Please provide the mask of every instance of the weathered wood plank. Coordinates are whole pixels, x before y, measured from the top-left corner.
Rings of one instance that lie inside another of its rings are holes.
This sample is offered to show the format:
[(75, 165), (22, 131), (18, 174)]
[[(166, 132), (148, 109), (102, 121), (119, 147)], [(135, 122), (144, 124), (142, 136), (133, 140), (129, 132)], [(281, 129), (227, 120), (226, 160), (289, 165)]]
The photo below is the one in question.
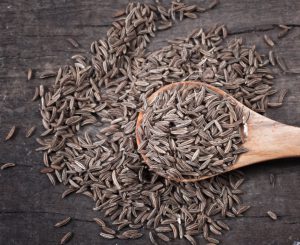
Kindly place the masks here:
[[(111, 244), (111, 241), (103, 241), (98, 235), (99, 229), (91, 220), (98, 213), (92, 212), (93, 202), (85, 197), (71, 196), (64, 200), (59, 199), (63, 190), (62, 186), (52, 187), (46, 177), (39, 174), (41, 155), (33, 150), (37, 147), (33, 137), (25, 140), (25, 129), (33, 125), (40, 125), (40, 120), (37, 102), (29, 102), (38, 83), (51, 84), (48, 80), (42, 81), (36, 80), (26, 81), (26, 70), (31, 66), (37, 74), (45, 69), (55, 69), (69, 61), (69, 57), (77, 52), (86, 53), (91, 42), (104, 36), (112, 20), (111, 16), (116, 10), (126, 7), (126, 2), (121, 0), (107, 1), (79, 0), (70, 1), (50, 0), (21, 0), (17, 1), (1, 0), (0, 5), (0, 137), (2, 139), (13, 123), (20, 127), (14, 140), (5, 143), (0, 140), (0, 162), (14, 162), (19, 166), (9, 170), (0, 172), (0, 244), (55, 244), (66, 231), (73, 230), (75, 234), (73, 244)], [(256, 44), (259, 50), (266, 53), (269, 49), (262, 41), (263, 33), (272, 36), (277, 44), (275, 51), (281, 54), (287, 64), (296, 74), (278, 74), (276, 81), (277, 87), (288, 87), (290, 91), (284, 106), (275, 110), (269, 110), (267, 115), (274, 119), (291, 125), (300, 126), (300, 85), (300, 2), (296, 0), (283, 1), (279, 0), (247, 0), (243, 1), (225, 0), (214, 10), (203, 14), (195, 21), (187, 20), (164, 32), (158, 33), (150, 48), (155, 49), (165, 44), (166, 39), (185, 35), (193, 29), (201, 26), (208, 27), (215, 23), (225, 23), (228, 27), (231, 38), (242, 37), (250, 44)], [(243, 197), (244, 201), (253, 206), (245, 216), (238, 219), (229, 220), (232, 231), (226, 233), (222, 239), (225, 244), (290, 244), (299, 239), (300, 221), (300, 197), (299, 193), (300, 179), (299, 172), (300, 168), (299, 159), (285, 159), (246, 168), (247, 181), (243, 187), (246, 193)], [(278, 31), (276, 24), (287, 24), (293, 26), (293, 30), (282, 40), (275, 38)], [(60, 230), (53, 228), (53, 224), (67, 215), (75, 218), (68, 226)], [(270, 208), (279, 214), (279, 220), (274, 222), (265, 215)], [(69, 37), (74, 37), (80, 44), (80, 49), (75, 49), (65, 40)], [(275, 174), (277, 183), (273, 189), (269, 182), (269, 173)], [(133, 244), (149, 244), (149, 240), (138, 240)], [(190, 1), (205, 6), (209, 1), (194, 1)], [(177, 241), (173, 244), (187, 244), (183, 241)], [(36, 135), (42, 129), (38, 127)], [(117, 244), (128, 244), (123, 241)]]

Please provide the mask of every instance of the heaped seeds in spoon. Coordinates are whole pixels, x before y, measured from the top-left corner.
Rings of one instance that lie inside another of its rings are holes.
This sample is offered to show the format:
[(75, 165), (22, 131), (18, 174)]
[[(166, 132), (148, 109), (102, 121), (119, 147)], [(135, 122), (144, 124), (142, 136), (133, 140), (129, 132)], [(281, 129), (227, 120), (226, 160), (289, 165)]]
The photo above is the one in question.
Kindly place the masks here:
[[(147, 115), (141, 126), (144, 131), (144, 135), (140, 140), (149, 142), (145, 148), (145, 155), (149, 161), (147, 162), (151, 169), (155, 169), (161, 175), (177, 179), (191, 179), (205, 175), (210, 175), (222, 172), (236, 161), (239, 153), (235, 149), (242, 143), (240, 127), (243, 127), (243, 114), (241, 109), (232, 102), (222, 96), (210, 91), (206, 86), (189, 88), (180, 84), (175, 87), (165, 92), (160, 93), (150, 102), (144, 113)], [(156, 127), (167, 137), (166, 141), (161, 141), (156, 132)], [(220, 137), (220, 134), (229, 128), (233, 129), (230, 136)], [(162, 114), (161, 110), (169, 106), (173, 107), (172, 114), (168, 111)], [(161, 127), (160, 123), (165, 120), (166, 127)], [(167, 155), (172, 156), (174, 160), (170, 160), (165, 157)], [(203, 138), (198, 141), (200, 131)], [(203, 98), (200, 104), (198, 100), (201, 95)], [(202, 122), (199, 126), (199, 118), (202, 118)], [(189, 122), (184, 124), (185, 121)]]

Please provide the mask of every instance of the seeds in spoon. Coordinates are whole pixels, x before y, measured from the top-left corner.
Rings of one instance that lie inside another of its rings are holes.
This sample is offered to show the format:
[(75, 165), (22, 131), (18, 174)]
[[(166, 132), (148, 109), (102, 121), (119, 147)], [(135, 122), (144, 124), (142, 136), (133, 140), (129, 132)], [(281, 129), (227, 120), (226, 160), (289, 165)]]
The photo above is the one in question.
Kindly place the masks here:
[(158, 244), (155, 240), (153, 236), (153, 234), (150, 230), (149, 235), (149, 237), (151, 244), (156, 245)]
[[(145, 155), (149, 160), (149, 165), (152, 169), (156, 169), (160, 174), (173, 178), (186, 179), (223, 172), (230, 165), (234, 164), (239, 154), (237, 150), (242, 142), (240, 129), (243, 125), (243, 116), (242, 112), (234, 103), (219, 95), (204, 86), (194, 87), (189, 88), (183, 84), (179, 84), (167, 91), (159, 94), (150, 102), (145, 112), (146, 118), (141, 125), (144, 129), (145, 135), (141, 140), (150, 142), (144, 148), (146, 153)], [(169, 138), (164, 144), (158, 137), (156, 127)], [(233, 129), (231, 136), (220, 137), (220, 134), (229, 128)], [(168, 111), (165, 113), (160, 113), (161, 109), (169, 107), (167, 105), (173, 105), (172, 115)], [(166, 127), (163, 128), (159, 126), (162, 120), (166, 120)], [(165, 156), (166, 154), (173, 157), (175, 161), (169, 161)], [(184, 116), (188, 124), (182, 128), (183, 122), (182, 117)], [(200, 93), (203, 101), (199, 102)], [(198, 140), (199, 135), (203, 138)]]
[(162, 233), (157, 233), (157, 236), (162, 240), (166, 242), (170, 242), (170, 238), (169, 237)]

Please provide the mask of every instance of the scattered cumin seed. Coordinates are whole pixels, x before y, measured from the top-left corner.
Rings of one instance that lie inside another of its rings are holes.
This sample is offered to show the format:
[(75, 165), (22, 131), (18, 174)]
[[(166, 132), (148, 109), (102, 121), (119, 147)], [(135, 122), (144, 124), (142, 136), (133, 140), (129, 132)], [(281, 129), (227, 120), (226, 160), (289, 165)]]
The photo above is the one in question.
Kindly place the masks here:
[(74, 48), (78, 48), (79, 46), (79, 44), (75, 39), (71, 38), (67, 38), (67, 40)]
[(27, 138), (31, 137), (34, 132), (36, 128), (37, 127), (33, 126), (27, 130), (25, 137)]
[(265, 34), (264, 37), (264, 39), (265, 43), (271, 47), (275, 47), (273, 46), (275, 45), (273, 41), (269, 36)]
[(56, 227), (58, 227), (56, 228), (61, 227), (66, 225), (71, 221), (71, 217), (66, 217), (66, 218), (58, 222), (53, 226)]
[(52, 71), (45, 71), (40, 74), (40, 79), (44, 79), (56, 76), (58, 74), (56, 72)]
[(46, 168), (42, 168), (40, 171), (40, 173), (47, 174), (45, 173), (50, 173), (54, 172), (54, 169), (49, 167), (44, 167)]
[(275, 185), (275, 175), (274, 174), (270, 174), (269, 178), (270, 182), (270, 183), (272, 186), (273, 188)]
[(61, 245), (65, 244), (70, 241), (73, 235), (73, 233), (71, 232), (66, 233), (61, 239), (60, 242)]
[(282, 38), (286, 36), (288, 34), (289, 30), (290, 29), (284, 29), (280, 31), (277, 35), (278, 38)]
[(31, 101), (35, 101), (39, 96), (39, 87), (36, 87), (35, 90), (35, 92), (31, 100)]
[(14, 167), (17, 165), (13, 163), (6, 163), (4, 164), (0, 167), (1, 171), (2, 170), (9, 168)]
[(272, 211), (268, 211), (267, 213), (269, 217), (273, 220), (277, 220), (278, 216), (277, 218), (277, 214)]
[(94, 221), (101, 227), (105, 227), (106, 225), (104, 221), (102, 219), (98, 218), (93, 218)]
[(29, 68), (27, 72), (27, 79), (28, 81), (32, 79), (33, 72), (31, 68)]
[(14, 125), (9, 131), (6, 136), (5, 139), (5, 141), (7, 141), (11, 139), (14, 135), (16, 130), (16, 126)]

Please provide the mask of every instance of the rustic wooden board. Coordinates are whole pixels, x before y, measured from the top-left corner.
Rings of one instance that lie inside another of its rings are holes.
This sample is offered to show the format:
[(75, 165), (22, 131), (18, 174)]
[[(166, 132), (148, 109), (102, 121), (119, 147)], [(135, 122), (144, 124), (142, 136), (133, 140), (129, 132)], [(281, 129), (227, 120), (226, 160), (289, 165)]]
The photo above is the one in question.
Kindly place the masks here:
[[(62, 186), (52, 187), (45, 176), (39, 174), (41, 155), (33, 150), (38, 147), (33, 138), (24, 140), (25, 128), (38, 124), (41, 131), (38, 103), (29, 102), (36, 86), (41, 83), (40, 80), (26, 81), (26, 71), (30, 66), (36, 71), (35, 76), (45, 69), (55, 69), (69, 61), (70, 55), (88, 50), (91, 42), (104, 36), (106, 31), (112, 20), (111, 16), (115, 11), (124, 7), (127, 1), (79, 0), (21, 0), (15, 1), (1, 0), (0, 6), (0, 138), (2, 139), (13, 123), (19, 127), (16, 137), (12, 141), (5, 143), (1, 140), (0, 145), (0, 162), (15, 162), (18, 166), (12, 169), (0, 172), (0, 245), (57, 244), (63, 232), (74, 231), (75, 236), (70, 244), (128, 244), (126, 241), (105, 241), (98, 236), (99, 230), (91, 219), (99, 214), (92, 211), (93, 203), (88, 198), (81, 196), (71, 196), (65, 200), (59, 199), (63, 190)], [(276, 51), (282, 55), (293, 72), (288, 74), (278, 74), (276, 81), (277, 87), (288, 87), (290, 91), (283, 107), (268, 111), (267, 115), (275, 120), (300, 127), (300, 1), (296, 0), (246, 0), (242, 1), (232, 0), (222, 1), (216, 9), (204, 14), (197, 20), (188, 20), (165, 32), (158, 33), (152, 44), (151, 49), (164, 45), (166, 39), (178, 36), (183, 36), (198, 26), (207, 27), (215, 23), (226, 23), (232, 37), (242, 37), (250, 44), (256, 44), (259, 49), (265, 52), (269, 49), (261, 40), (264, 33), (274, 37), (277, 44)], [(233, 229), (222, 237), (223, 244), (291, 244), (295, 241), (300, 241), (300, 174), (300, 159), (284, 159), (245, 168), (247, 179), (243, 187), (246, 193), (243, 198), (245, 202), (253, 206), (244, 217), (227, 221)], [(276, 24), (293, 25), (293, 29), (282, 41), (275, 38), (278, 31)], [(71, 216), (75, 219), (67, 226), (61, 229), (52, 228), (54, 223), (65, 216)], [(65, 39), (69, 37), (73, 37), (80, 42), (80, 49), (72, 48)], [(265, 215), (269, 208), (279, 214), (279, 220), (274, 222)], [(276, 184), (274, 188), (269, 184), (269, 173), (276, 175)], [(149, 240), (141, 239), (130, 243), (131, 244), (149, 244)], [(205, 5), (210, 1), (195, 1), (189, 1)], [(177, 241), (173, 244), (186, 244), (186, 241)], [(46, 85), (51, 82), (41, 81)]]

